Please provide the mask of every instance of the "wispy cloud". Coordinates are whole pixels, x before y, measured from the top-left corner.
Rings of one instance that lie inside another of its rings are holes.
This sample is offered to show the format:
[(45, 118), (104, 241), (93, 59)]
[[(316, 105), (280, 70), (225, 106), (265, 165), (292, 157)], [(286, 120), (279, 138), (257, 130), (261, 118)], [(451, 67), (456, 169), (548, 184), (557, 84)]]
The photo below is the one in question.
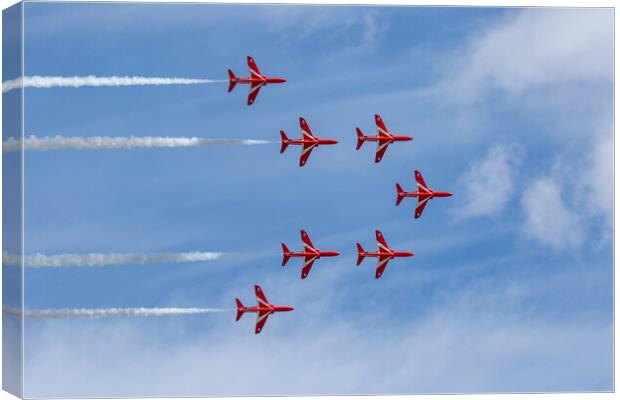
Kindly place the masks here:
[(372, 10), (366, 10), (361, 13), (351, 13), (347, 8), (335, 6), (327, 7), (296, 7), (279, 6), (260, 9), (257, 15), (265, 20), (265, 26), (273, 32), (283, 34), (283, 40), (288, 40), (292, 36), (300, 40), (327, 40), (338, 43), (338, 53), (348, 53), (367, 49), (378, 43), (387, 28), (387, 23), (380, 20)]
[(609, 227), (613, 224), (612, 218), (613, 210), (613, 155), (614, 149), (612, 137), (605, 135), (594, 142), (592, 149), (588, 154), (582, 168), (577, 172), (576, 177), (577, 197), (579, 202), (585, 210), (605, 218)]
[[(502, 160), (501, 152), (495, 153), (495, 166), (491, 152), (485, 160), (474, 162), (460, 179), (467, 188), (463, 216), (490, 215), (503, 209), (511, 195), (519, 191), (524, 214), (523, 234), (555, 249), (577, 246), (590, 239), (584, 232), (600, 225), (591, 216), (600, 216), (608, 221), (603, 228), (603, 236), (607, 235), (611, 221), (613, 190), (613, 160), (611, 118), (611, 96), (613, 73), (613, 13), (606, 9), (527, 9), (505, 15), (487, 28), (469, 36), (465, 46), (439, 62), (441, 71), (439, 79), (427, 93), (437, 101), (445, 101), (456, 108), (455, 114), (477, 115), (468, 137), (480, 140), (474, 134), (483, 119), (492, 119), (487, 112), (499, 98), (503, 106), (516, 113), (525, 113), (534, 121), (519, 139), (537, 138), (528, 145), (551, 145), (542, 161), (539, 151), (528, 152), (509, 161)], [(544, 177), (531, 181), (527, 187), (514, 188), (516, 167), (525, 175)], [(499, 190), (480, 197), (479, 183), (495, 181)], [(557, 160), (553, 163), (541, 163), (545, 159)], [(454, 64), (461, 66), (458, 70), (453, 69)], [(476, 184), (465, 184), (469, 179)], [(542, 190), (538, 194), (533, 188)]]
[(490, 148), (484, 159), (472, 162), (459, 179), (460, 183), (464, 188), (463, 195), (463, 206), (456, 210), (461, 217), (493, 216), (502, 212), (511, 198), (515, 191), (514, 184), (517, 169), (521, 159), (521, 148), (515, 145), (496, 145)]
[(452, 65), (457, 64), (460, 68), (446, 84), (451, 87), (453, 95), (462, 100), (473, 100), (490, 87), (498, 87), (511, 95), (525, 94), (527, 90), (542, 86), (583, 81), (603, 81), (611, 79), (613, 71), (613, 14), (604, 9), (532, 9), (520, 12), (516, 18), (511, 15), (505, 18), (486, 31), (472, 37), (469, 45), (455, 61), (452, 59), (450, 70), (454, 71)]
[[(30, 395), (130, 395), (141, 396), (174, 394), (191, 396), (226, 395), (360, 394), (516, 391), (592, 390), (610, 390), (612, 382), (611, 329), (609, 322), (581, 314), (567, 318), (533, 317), (519, 306), (556, 293), (557, 285), (564, 285), (565, 275), (533, 286), (525, 278), (530, 274), (518, 274), (510, 279), (476, 280), (465, 288), (450, 285), (439, 300), (423, 312), (407, 314), (398, 322), (393, 322), (380, 307), (372, 313), (355, 313), (356, 318), (330, 314), (342, 284), (340, 279), (330, 279), (330, 283), (315, 281), (303, 282), (321, 290), (303, 291), (293, 287), (279, 289), (277, 298), (268, 291), (269, 300), (296, 299), (293, 304), (305, 304), (293, 313), (269, 318), (267, 329), (257, 337), (250, 332), (253, 321), (234, 322), (232, 318), (214, 320), (202, 334), (189, 337), (178, 333), (190, 328), (177, 320), (149, 326), (140, 321), (80, 321), (80, 325), (38, 321), (31, 334), (39, 339), (31, 341), (27, 368)], [(150, 329), (173, 332), (178, 339), (145, 338)], [(68, 368), (61, 370), (49, 368), (60, 360), (64, 360)], [(94, 375), (99, 378), (95, 383), (82, 378)], [(568, 274), (573, 284), (580, 275)], [(120, 378), (128, 374), (134, 378), (129, 382)], [(218, 379), (204, 379), (205, 374)], [(239, 382), (238, 375), (247, 377)]]
[(534, 239), (545, 245), (557, 250), (580, 247), (584, 239), (584, 233), (578, 217), (566, 205), (561, 195), (561, 186), (550, 177), (536, 179), (528, 184), (522, 195), (521, 202), (525, 216), (523, 231), (524, 235)]

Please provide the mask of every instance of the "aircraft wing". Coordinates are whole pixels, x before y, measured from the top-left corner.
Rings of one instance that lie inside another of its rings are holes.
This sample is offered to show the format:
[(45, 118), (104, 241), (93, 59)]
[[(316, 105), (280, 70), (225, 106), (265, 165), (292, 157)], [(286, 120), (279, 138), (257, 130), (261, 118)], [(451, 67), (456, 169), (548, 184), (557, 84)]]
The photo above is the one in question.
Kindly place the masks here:
[(301, 148), (301, 154), (300, 159), (299, 166), (302, 167), (306, 164), (312, 151), (317, 145), (317, 143), (309, 142), (311, 143), (305, 142)]
[(303, 117), (299, 118), (302, 137), (302, 139), (307, 140), (316, 140), (316, 138), (313, 134), (306, 121)]
[(376, 235), (377, 245), (379, 249), (390, 250), (388, 245), (381, 232), (382, 231), (376, 230)]
[(255, 334), (259, 334), (262, 330), (268, 318), (271, 313), (271, 311), (261, 311), (257, 313), (257, 319), (255, 329)]
[(426, 205), (431, 198), (431, 196), (418, 196), (418, 201), (416, 207), (415, 214), (414, 216), (417, 220), (422, 214)]
[(301, 230), (300, 234), (301, 236), (301, 240), (303, 244), (305, 250), (309, 250), (315, 252), (317, 251), (311, 240), (309, 236), (305, 230)]
[(392, 136), (389, 132), (386, 126), (381, 117), (377, 114), (375, 116), (375, 121), (377, 129), (378, 136), (381, 137), (390, 137)]
[(249, 91), (247, 100), (247, 104), (248, 106), (253, 104), (259, 93), (261, 88), (266, 84), (263, 82), (259, 82), (257, 83), (252, 83), (249, 87)]
[(255, 293), (257, 301), (257, 305), (258, 307), (263, 306), (270, 306), (270, 305), (260, 286), (256, 285), (255, 286)]
[(418, 191), (431, 193), (429, 192), (431, 192), (424, 180), (422, 174), (418, 171), (417, 170), (414, 172), (414, 176), (417, 183), (418, 189)]
[(254, 60), (251, 56), (247, 56), (247, 62), (249, 70), (250, 76), (253, 78), (264, 79), (264, 77), (261, 73)]
[(385, 256), (383, 255), (378, 258), (378, 260), (375, 277), (377, 279), (379, 279), (382, 275), (384, 271), (387, 266), (389, 261), (392, 257), (390, 256)]
[(304, 263), (301, 272), (301, 279), (305, 279), (308, 275), (313, 266), (314, 262), (318, 257), (319, 256), (308, 256), (304, 259)]
[(375, 163), (379, 163), (382, 159), (388, 147), (391, 142), (391, 140), (387, 139), (389, 140), (378, 140), (377, 143), (377, 148), (376, 152)]

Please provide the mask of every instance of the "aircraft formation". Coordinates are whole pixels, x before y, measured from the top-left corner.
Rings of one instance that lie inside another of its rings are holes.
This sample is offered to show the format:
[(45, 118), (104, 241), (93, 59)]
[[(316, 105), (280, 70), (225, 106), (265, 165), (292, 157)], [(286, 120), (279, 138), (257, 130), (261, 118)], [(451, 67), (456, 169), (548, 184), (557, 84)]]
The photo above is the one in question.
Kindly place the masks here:
[[(327, 251), (318, 249), (313, 243), (305, 230), (300, 231), (302, 247), (301, 251), (291, 251), (285, 243), (281, 243), (282, 251), (282, 267), (286, 266), (291, 258), (302, 258), (301, 275), (302, 280), (307, 278), (315, 262), (324, 257), (336, 257), (341, 254), (337, 251)], [(289, 145), (300, 146), (301, 152), (299, 160), (299, 167), (305, 167), (313, 150), (321, 146), (334, 145), (338, 144), (338, 140), (320, 138), (314, 135), (307, 122), (304, 118), (300, 116), (299, 121), (301, 132), (301, 139), (290, 139), (283, 130), (280, 131), (281, 141), (280, 154), (284, 153)], [(376, 258), (375, 280), (381, 278), (388, 264), (392, 259), (410, 257), (415, 253), (408, 251), (400, 251), (390, 248), (381, 231), (377, 229), (375, 233), (377, 251), (366, 251), (361, 244), (357, 242), (357, 267), (361, 264), (365, 258)], [(413, 136), (398, 135), (389, 131), (380, 115), (375, 113), (376, 136), (365, 136), (360, 128), (356, 128), (356, 150), (360, 150), (365, 142), (376, 142), (375, 163), (381, 163), (390, 144), (398, 142), (405, 142), (413, 140)], [(246, 78), (237, 78), (232, 70), (228, 69), (229, 81), (228, 92), (232, 92), (237, 83), (250, 85), (247, 102), (248, 107), (255, 102), (261, 88), (270, 84), (278, 84), (288, 82), (283, 78), (273, 78), (262, 74), (252, 57), (248, 56), (247, 61), (250, 77)], [(428, 202), (435, 198), (448, 197), (453, 196), (451, 192), (432, 190), (426, 183), (420, 171), (414, 170), (414, 176), (417, 186), (416, 191), (407, 192), (396, 182), (396, 206), (399, 206), (404, 198), (412, 197), (417, 198), (417, 203), (414, 213), (414, 219), (420, 218)], [(237, 309), (236, 322), (240, 319), (245, 312), (252, 312), (257, 314), (255, 329), (255, 334), (259, 334), (263, 329), (269, 316), (274, 313), (292, 311), (294, 307), (286, 306), (279, 306), (269, 303), (260, 286), (255, 284), (256, 307), (246, 307), (239, 299), (235, 299)]]
[(328, 139), (321, 139), (314, 136), (303, 116), (299, 118), (302, 137), (299, 139), (289, 139), (286, 135), (284, 131), (280, 130), (282, 142), (280, 153), (284, 153), (286, 149), (289, 145), (297, 145), (301, 146), (301, 153), (299, 162), (299, 166), (303, 167), (306, 163), (313, 149), (321, 145), (330, 145), (337, 144), (338, 140)]
[[(289, 145), (297, 145), (301, 146), (301, 153), (299, 163), (300, 168), (305, 166), (313, 149), (322, 145), (333, 145), (338, 144), (338, 141), (333, 139), (322, 139), (315, 136), (309, 127), (305, 119), (302, 117), (299, 118), (302, 138), (298, 139), (289, 139), (285, 132), (281, 130), (281, 146), (280, 153), (284, 153)], [(377, 136), (364, 136), (360, 128), (356, 128), (357, 136), (357, 141), (356, 150), (360, 149), (364, 142), (376, 142), (377, 146), (375, 156), (375, 163), (379, 163), (383, 158), (386, 151), (389, 145), (395, 142), (410, 141), (414, 138), (410, 136), (397, 135), (388, 131), (380, 115), (376, 114), (375, 118), (377, 129)]]

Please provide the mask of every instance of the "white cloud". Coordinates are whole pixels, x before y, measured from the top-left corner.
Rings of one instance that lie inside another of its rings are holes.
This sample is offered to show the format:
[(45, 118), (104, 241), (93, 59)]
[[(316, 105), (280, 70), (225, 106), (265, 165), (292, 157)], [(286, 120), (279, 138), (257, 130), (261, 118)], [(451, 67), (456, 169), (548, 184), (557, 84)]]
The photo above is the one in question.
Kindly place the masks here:
[(583, 228), (577, 215), (567, 208), (562, 198), (560, 185), (551, 178), (538, 178), (528, 184), (523, 193), (521, 201), (525, 215), (523, 231), (525, 235), (537, 240), (543, 244), (557, 250), (579, 247), (584, 240)]
[(386, 28), (386, 23), (379, 20), (375, 13), (371, 11), (365, 11), (361, 13), (351, 13), (347, 7), (281, 6), (265, 7), (258, 10), (257, 16), (264, 19), (266, 29), (281, 34), (284, 40), (290, 40), (290, 35), (297, 39), (328, 40), (339, 43), (339, 52), (346, 51), (362, 50), (375, 44), (381, 39), (383, 32)]
[(465, 217), (488, 216), (497, 215), (503, 211), (514, 192), (514, 180), (516, 173), (516, 169), (520, 163), (521, 151), (517, 146), (495, 145), (488, 152), (484, 159), (475, 161), (471, 164), (459, 179), (464, 188), (463, 195), (463, 205), (458, 211), (460, 216)]
[(612, 218), (613, 208), (613, 140), (611, 136), (606, 136), (595, 142), (592, 149), (587, 158), (584, 166), (577, 175), (578, 182), (577, 191), (579, 203), (581, 208), (590, 213), (601, 216), (608, 221), (607, 227), (613, 224)]
[[(611, 81), (613, 74), (613, 11), (609, 9), (576, 9), (528, 9), (520, 13), (516, 18), (504, 19), (497, 25), (475, 37), (463, 55), (456, 62), (460, 67), (454, 80), (448, 83), (453, 86), (452, 91), (466, 99), (474, 97), (491, 84), (502, 89), (513, 96), (534, 88), (551, 84), (566, 83), (578, 83), (582, 81)], [(454, 72), (454, 59), (451, 68)]]
[[(530, 304), (558, 285), (565, 287), (566, 274), (537, 286), (528, 284), (529, 274), (522, 274), (523, 279), (477, 281), (461, 289), (448, 284), (441, 298), (421, 313), (402, 312), (400, 322), (394, 321), (388, 310), (374, 309), (372, 313), (358, 314), (353, 318), (345, 314), (331, 315), (329, 303), (336, 303), (334, 295), (339, 279), (330, 283), (322, 296), (313, 296), (322, 303), (316, 308), (307, 301), (293, 313), (271, 317), (266, 330), (259, 336), (252, 335), (253, 319), (246, 317), (236, 324), (231, 315), (203, 324), (200, 333), (189, 331), (185, 319), (72, 321), (63, 323), (39, 321), (28, 323), (26, 366), (26, 395), (33, 397), (135, 396), (258, 395), (443, 392), (610, 390), (612, 379), (612, 331), (610, 323), (587, 315), (571, 313), (568, 319), (537, 317), (519, 311), (522, 303)], [(578, 279), (580, 274), (569, 274), (571, 280)]]
[[(461, 112), (484, 118), (489, 101), (498, 101), (497, 93), (504, 95), (503, 103), (522, 118), (526, 114), (533, 122), (530, 132), (524, 132), (523, 140), (536, 136), (549, 137), (548, 141), (536, 139), (533, 143), (552, 146), (543, 154), (532, 147), (522, 173), (552, 177), (535, 180), (523, 193), (521, 202), (526, 216), (523, 229), (528, 236), (556, 249), (578, 246), (592, 235), (593, 229), (599, 229), (601, 223), (592, 216), (602, 217), (606, 222), (603, 227), (603, 237), (609, 236), (613, 206), (612, 90), (613, 78), (613, 9), (547, 9), (533, 8), (509, 14), (487, 29), (469, 37), (464, 48), (454, 53), (452, 58), (443, 61), (442, 76), (434, 91), (440, 100), (453, 99)], [(461, 179), (476, 182), (467, 187), (467, 204), (462, 212), (466, 216), (485, 215), (484, 209), (501, 210), (506, 193), (512, 193), (513, 182), (501, 176), (509, 176), (509, 170), (500, 161), (496, 170), (488, 159), (473, 165)], [(501, 189), (495, 197), (474, 203), (473, 196), (481, 197), (481, 189), (476, 189), (485, 171), (487, 176), (496, 178)], [(540, 166), (556, 160), (552, 169), (540, 172)], [(531, 155), (546, 154), (534, 160)], [(539, 171), (531, 170), (538, 165)]]

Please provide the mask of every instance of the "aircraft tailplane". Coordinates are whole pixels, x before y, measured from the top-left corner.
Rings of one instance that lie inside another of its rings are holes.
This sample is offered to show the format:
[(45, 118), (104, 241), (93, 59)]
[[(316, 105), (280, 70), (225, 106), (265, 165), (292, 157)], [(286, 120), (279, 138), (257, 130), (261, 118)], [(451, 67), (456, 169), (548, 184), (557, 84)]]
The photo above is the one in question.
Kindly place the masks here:
[(283, 255), (282, 266), (285, 266), (290, 258), (291, 257), (290, 252), (290, 251), (287, 246), (283, 243), (282, 242)]
[(401, 186), (397, 183), (396, 184), (396, 188), (397, 194), (396, 204), (397, 206), (400, 204), (404, 197), (404, 191)]
[(357, 136), (357, 141), (356, 150), (359, 150), (362, 146), (364, 142), (364, 138), (365, 138), (360, 128), (356, 128)]
[(240, 299), (237, 298), (235, 299), (237, 307), (236, 321), (239, 321), (244, 313), (244, 311), (243, 309), (245, 308)]
[(238, 79), (230, 68), (229, 70), (228, 68), (229, 82), (230, 80), (228, 90), (229, 93), (232, 92), (237, 83)]
[(281, 146), (280, 153), (284, 153), (284, 152), (288, 146), (288, 138), (284, 131), (280, 130), (282, 142)]
[(357, 243), (357, 247), (358, 253), (357, 261), (356, 265), (358, 266), (361, 264), (365, 257), (363, 253), (365, 252), (363, 248), (360, 243)]

